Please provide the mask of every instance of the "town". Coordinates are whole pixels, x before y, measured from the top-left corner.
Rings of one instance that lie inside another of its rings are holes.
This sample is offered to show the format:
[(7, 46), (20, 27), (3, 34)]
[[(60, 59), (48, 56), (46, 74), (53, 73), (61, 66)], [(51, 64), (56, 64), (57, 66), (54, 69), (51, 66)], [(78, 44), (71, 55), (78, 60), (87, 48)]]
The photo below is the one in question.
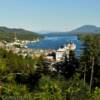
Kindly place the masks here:
[(39, 39), (33, 40), (34, 41), (26, 40), (18, 40), (17, 38), (15, 33), (14, 41), (13, 42), (9, 42), (2, 40), (4, 41), (0, 41), (0, 48), (2, 48), (8, 51), (8, 52), (10, 51), (14, 53), (15, 54), (23, 56), (24, 59), (26, 56), (32, 57), (30, 58), (39, 57), (42, 55), (44, 56), (45, 60), (52, 63), (53, 62), (60, 62), (64, 60), (65, 55), (66, 55), (68, 59), (69, 57), (69, 52), (71, 51), (75, 51), (76, 47), (77, 46), (73, 43), (71, 43), (71, 42), (65, 45), (60, 47), (56, 50), (48, 49), (41, 49), (43, 48), (39, 49), (32, 49), (27, 47), (27, 44), (30, 43), (39, 42)]

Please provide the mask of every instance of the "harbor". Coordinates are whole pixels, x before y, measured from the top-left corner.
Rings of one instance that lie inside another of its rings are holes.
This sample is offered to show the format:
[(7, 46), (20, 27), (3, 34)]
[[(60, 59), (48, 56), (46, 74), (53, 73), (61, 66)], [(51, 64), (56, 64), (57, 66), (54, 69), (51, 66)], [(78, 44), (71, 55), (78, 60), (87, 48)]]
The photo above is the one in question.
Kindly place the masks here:
[[(16, 36), (14, 37), (14, 41), (9, 43), (5, 41), (0, 42), (1, 45), (0, 46), (1, 48), (5, 48), (5, 50), (9, 51), (7, 52), (11, 51), (16, 54), (19, 55), (23, 56), (24, 58), (28, 56), (34, 59), (36, 57), (41, 57), (39, 56), (43, 55), (45, 60), (52, 63), (53, 62), (60, 62), (64, 60), (65, 54), (68, 58), (69, 57), (69, 53), (70, 51), (74, 51), (76, 54), (78, 56), (81, 45), (77, 38), (77, 36), (68, 36), (64, 37), (66, 36), (59, 37), (55, 36), (57, 37), (47, 37), (42, 40), (37, 39), (33, 41), (25, 40), (18, 40)], [(45, 48), (44, 46), (45, 44)]]

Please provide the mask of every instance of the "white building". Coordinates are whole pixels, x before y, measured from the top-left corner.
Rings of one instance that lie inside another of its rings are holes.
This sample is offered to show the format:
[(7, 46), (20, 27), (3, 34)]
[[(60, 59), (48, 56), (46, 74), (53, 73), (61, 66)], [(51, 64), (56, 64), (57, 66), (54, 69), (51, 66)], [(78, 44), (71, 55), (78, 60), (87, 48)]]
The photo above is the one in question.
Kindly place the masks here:
[(69, 54), (72, 49), (73, 52), (76, 48), (76, 45), (74, 43), (70, 43), (66, 46), (65, 44), (64, 48), (59, 48), (56, 52), (56, 61), (60, 61), (64, 59), (64, 58), (66, 54), (67, 58), (69, 58)]
[(69, 43), (67, 46), (68, 49), (74, 51), (76, 49), (76, 45), (73, 43)]
[(60, 61), (63, 60), (65, 52), (66, 52), (66, 48), (65, 47), (63, 48), (59, 48), (56, 52), (56, 61)]

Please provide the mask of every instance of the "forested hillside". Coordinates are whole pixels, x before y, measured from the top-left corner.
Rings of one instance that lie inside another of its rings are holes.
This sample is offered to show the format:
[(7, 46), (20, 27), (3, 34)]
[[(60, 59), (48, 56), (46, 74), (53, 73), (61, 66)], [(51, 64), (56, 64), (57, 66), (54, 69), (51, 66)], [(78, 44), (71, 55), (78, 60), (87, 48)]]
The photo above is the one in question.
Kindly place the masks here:
[(0, 27), (0, 40), (3, 40), (12, 41), (14, 38), (16, 32), (16, 37), (21, 40), (31, 40), (42, 37), (42, 36), (37, 33), (29, 31), (22, 29), (13, 29), (5, 27)]

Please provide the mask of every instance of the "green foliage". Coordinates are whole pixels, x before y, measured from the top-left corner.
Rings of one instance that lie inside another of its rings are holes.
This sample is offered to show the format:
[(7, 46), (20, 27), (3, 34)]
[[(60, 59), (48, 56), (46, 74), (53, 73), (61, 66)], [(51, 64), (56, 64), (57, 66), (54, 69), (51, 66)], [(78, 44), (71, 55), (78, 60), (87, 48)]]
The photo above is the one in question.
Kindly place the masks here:
[(11, 52), (7, 52), (3, 50), (0, 50), (0, 57), (1, 55), (0, 62), (0, 74), (4, 74), (4, 70), (6, 74), (7, 73), (14, 73), (18, 72), (27, 74), (33, 72), (34, 72), (34, 67), (36, 63), (34, 62), (37, 62), (38, 58), (36, 60), (34, 59), (28, 58), (30, 57), (24, 58), (21, 56), (17, 56), (19, 55), (14, 54)]
[[(96, 35), (92, 35), (88, 34), (90, 35), (86, 35), (82, 38), (84, 42), (84, 45), (83, 54), (81, 55), (80, 62), (81, 71), (84, 75), (84, 82), (85, 84), (87, 78), (89, 83), (90, 81), (90, 89), (91, 91), (91, 87), (93, 86), (94, 77), (97, 81), (97, 78), (95, 76), (96, 74), (94, 73), (98, 73), (98, 72), (100, 69), (99, 69), (100, 63), (99, 65), (100, 58), (99, 53), (100, 55), (100, 36)], [(99, 70), (97, 72), (96, 72), (97, 68)], [(88, 78), (85, 77), (88, 76)]]
[(2, 95), (3, 100), (9, 100), (7, 99), (12, 100), (25, 100), (23, 99), (28, 100), (34, 100), (32, 99), (33, 97), (31, 93), (30, 93), (28, 89), (25, 85), (24, 85), (19, 84), (21, 85), (17, 84), (8, 83), (10, 84), (7, 83), (3, 85), (3, 93), (2, 91), (3, 97)]
[(61, 86), (61, 83), (57, 82), (59, 81), (54, 80), (47, 76), (42, 76), (42, 78), (40, 79), (38, 88), (34, 95), (35, 95), (38, 100), (63, 100), (62, 92), (60, 84)]
[(100, 100), (100, 88), (96, 87), (94, 91), (91, 96), (90, 100)]
[(4, 59), (0, 59), (0, 74), (2, 74), (6, 72), (7, 67), (5, 63), (5, 60)]
[(3, 88), (3, 93), (4, 95), (13, 96), (18, 96), (22, 95), (22, 96), (28, 93), (28, 90), (26, 86), (25, 85), (21, 85), (9, 83), (8, 84), (4, 84), (3, 86), (4, 90)]
[(88, 100), (90, 94), (89, 93), (89, 89), (88, 85), (84, 86), (83, 81), (84, 80), (80, 80), (79, 76), (80, 78), (80, 76), (77, 72), (72, 79), (70, 79), (67, 83), (66, 94), (68, 99), (71, 100)]

